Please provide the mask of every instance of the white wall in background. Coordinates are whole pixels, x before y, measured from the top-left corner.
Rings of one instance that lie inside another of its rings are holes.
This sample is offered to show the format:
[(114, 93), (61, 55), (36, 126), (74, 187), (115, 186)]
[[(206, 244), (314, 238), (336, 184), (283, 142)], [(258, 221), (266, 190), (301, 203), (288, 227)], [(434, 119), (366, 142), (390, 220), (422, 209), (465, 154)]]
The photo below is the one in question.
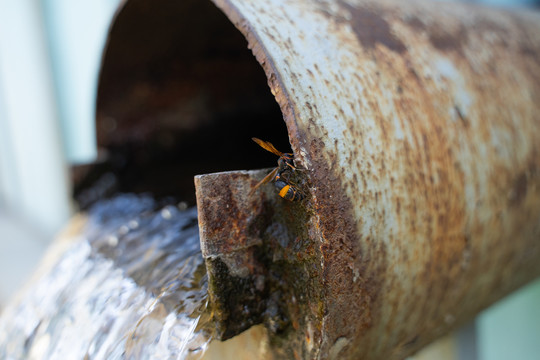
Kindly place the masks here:
[(99, 68), (108, 30), (114, 14), (122, 0), (73, 1), (69, 0), (0, 0), (0, 206), (25, 218), (50, 235), (65, 223), (70, 213), (70, 185), (68, 179), (67, 164), (92, 162), (96, 157), (95, 134), (95, 105)]
[(100, 0), (84, 1), (62, 0), (42, 0), (45, 21), (50, 48), (60, 116), (67, 159), (71, 163), (85, 163), (92, 162), (96, 157), (95, 134), (95, 106), (98, 76), (103, 51), (109, 27), (113, 17), (121, 2), (120, 0)]
[(0, 0), (0, 96), (0, 171), (1, 182), (0, 197), (4, 207), (28, 219), (46, 234), (51, 235), (65, 223), (70, 213), (69, 189), (66, 164), (64, 158), (51, 70), (40, 8), (35, 0)]
[(0, 307), (22, 283), (38, 262), (47, 244), (67, 221), (71, 213), (71, 185), (68, 178), (68, 164), (93, 161), (95, 154), (95, 102), (99, 67), (109, 25), (121, 0), (0, 0)]

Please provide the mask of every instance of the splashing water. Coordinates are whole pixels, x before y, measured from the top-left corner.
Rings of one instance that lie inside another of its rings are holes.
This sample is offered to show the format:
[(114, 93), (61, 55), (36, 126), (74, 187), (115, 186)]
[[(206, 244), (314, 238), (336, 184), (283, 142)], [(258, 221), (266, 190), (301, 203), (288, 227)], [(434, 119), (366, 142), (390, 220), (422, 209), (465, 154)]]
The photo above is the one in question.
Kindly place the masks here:
[(154, 200), (146, 196), (120, 195), (111, 200), (101, 201), (90, 210), (84, 230), (75, 237), (56, 263), (27, 289), (20, 297), (5, 308), (0, 319), (0, 359), (200, 359), (211, 340), (210, 319), (207, 309), (207, 277), (204, 263), (200, 250), (196, 209), (183, 210), (171, 205), (159, 208)]

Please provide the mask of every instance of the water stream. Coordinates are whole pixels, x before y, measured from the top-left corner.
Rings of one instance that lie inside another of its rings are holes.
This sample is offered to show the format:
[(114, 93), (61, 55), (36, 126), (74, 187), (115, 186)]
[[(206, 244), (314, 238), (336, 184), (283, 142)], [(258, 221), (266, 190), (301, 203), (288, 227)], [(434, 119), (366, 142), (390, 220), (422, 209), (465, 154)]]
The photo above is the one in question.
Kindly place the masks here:
[(83, 230), (69, 238), (69, 244), (56, 261), (13, 301), (4, 308), (0, 318), (0, 359), (200, 359), (211, 340), (210, 322), (207, 307), (207, 276), (200, 250), (196, 209), (168, 204), (159, 204), (149, 196), (119, 195), (112, 199), (100, 201), (89, 210), (88, 219)]

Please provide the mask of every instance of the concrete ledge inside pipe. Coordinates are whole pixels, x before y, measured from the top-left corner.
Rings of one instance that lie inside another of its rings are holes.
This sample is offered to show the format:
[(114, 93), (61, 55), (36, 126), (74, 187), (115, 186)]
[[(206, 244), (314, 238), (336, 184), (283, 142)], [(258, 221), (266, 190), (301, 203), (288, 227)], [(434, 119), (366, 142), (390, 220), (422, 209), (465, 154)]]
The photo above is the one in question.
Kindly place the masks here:
[[(111, 28), (102, 63), (97, 99), (97, 135), (102, 161), (89, 167), (74, 169), (75, 194), (82, 209), (92, 203), (94, 197), (109, 192), (149, 192), (158, 197), (172, 196), (191, 205), (195, 202), (193, 175), (228, 170), (253, 169), (275, 166), (276, 156), (257, 147), (250, 138), (254, 136), (270, 141), (283, 151), (289, 151), (287, 132), (280, 109), (271, 93), (263, 70), (247, 46), (247, 41), (218, 8), (209, 1), (189, 1), (175, 2), (165, 1), (131, 0), (120, 10)], [(97, 182), (99, 188), (91, 192), (87, 191), (89, 184)]]

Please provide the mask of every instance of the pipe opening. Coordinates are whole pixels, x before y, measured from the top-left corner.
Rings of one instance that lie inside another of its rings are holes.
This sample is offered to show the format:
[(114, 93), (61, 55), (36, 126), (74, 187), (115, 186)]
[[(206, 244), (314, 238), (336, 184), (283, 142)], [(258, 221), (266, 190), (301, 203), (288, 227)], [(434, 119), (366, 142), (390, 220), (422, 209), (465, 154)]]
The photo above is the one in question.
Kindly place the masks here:
[(75, 194), (82, 209), (93, 201), (85, 190), (88, 184), (106, 176), (105, 186), (111, 187), (96, 192), (149, 192), (158, 198), (171, 196), (192, 205), (195, 201), (193, 175), (228, 170), (251, 169), (275, 166), (275, 156), (261, 149), (250, 140), (254, 136), (271, 141), (282, 151), (289, 151), (287, 130), (279, 107), (269, 89), (264, 71), (247, 46), (247, 41), (222, 12), (209, 1), (129, 0), (119, 12), (111, 28), (102, 63), (97, 99), (97, 116), (96, 120), (98, 145), (105, 155), (100, 164), (94, 166), (79, 180), (75, 179)]

